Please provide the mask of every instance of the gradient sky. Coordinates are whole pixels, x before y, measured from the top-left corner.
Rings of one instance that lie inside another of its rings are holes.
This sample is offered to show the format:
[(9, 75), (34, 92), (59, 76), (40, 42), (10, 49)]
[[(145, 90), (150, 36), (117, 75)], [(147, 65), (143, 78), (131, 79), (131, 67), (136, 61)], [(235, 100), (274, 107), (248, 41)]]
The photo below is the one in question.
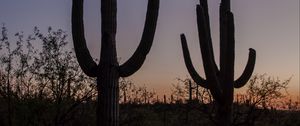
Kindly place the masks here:
[[(248, 48), (254, 48), (257, 52), (257, 61), (254, 73), (262, 74), (266, 73), (271, 76), (278, 77), (283, 80), (293, 76), (289, 88), (290, 94), (296, 94), (299, 89), (299, 0), (232, 0), (232, 10), (235, 16), (236, 38), (236, 47), (235, 74), (238, 78), (245, 66), (248, 56)], [(185, 33), (187, 38), (190, 51), (194, 65), (202, 76), (204, 76), (200, 49), (197, 35), (195, 6), (199, 3), (198, 0), (161, 0), (158, 24), (154, 41), (152, 48), (144, 64), (140, 70), (128, 78), (134, 81), (138, 85), (145, 85), (150, 89), (156, 90), (158, 94), (165, 94), (169, 95), (172, 83), (176, 83), (176, 77), (185, 78), (188, 74), (183, 59), (180, 41), (180, 34)], [(42, 31), (46, 31), (47, 27), (51, 26), (55, 29), (60, 28), (71, 34), (71, 0), (1, 0), (0, 5), (0, 23), (4, 23), (8, 29), (11, 36), (16, 32), (21, 31), (28, 34), (32, 32), (34, 26), (38, 26)], [(134, 52), (140, 40), (143, 28), (145, 17), (147, 4), (147, 0), (118, 0), (118, 18), (117, 41), (117, 51), (122, 63), (126, 61)], [(101, 26), (100, 11), (100, 0), (85, 0), (85, 8), (84, 13), (87, 44), (94, 58), (99, 58), (100, 50), (100, 40), (101, 36), (100, 31)], [(220, 0), (209, 0), (209, 4), (214, 51), (217, 63), (219, 56), (219, 37), (218, 10)], [(70, 42), (73, 40), (69, 34)]]

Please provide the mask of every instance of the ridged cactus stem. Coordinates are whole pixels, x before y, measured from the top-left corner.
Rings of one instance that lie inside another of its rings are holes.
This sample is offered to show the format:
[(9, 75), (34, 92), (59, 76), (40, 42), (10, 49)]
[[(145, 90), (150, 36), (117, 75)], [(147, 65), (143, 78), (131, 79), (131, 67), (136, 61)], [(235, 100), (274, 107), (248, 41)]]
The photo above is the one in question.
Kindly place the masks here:
[(152, 45), (153, 40), (156, 28), (159, 6), (159, 0), (148, 0), (148, 4), (145, 25), (141, 41), (138, 47), (130, 59), (123, 64), (124, 65), (119, 65), (117, 60), (116, 41), (116, 36), (117, 22), (116, 18), (117, 10), (117, 0), (101, 0), (101, 8), (102, 26), (101, 30), (102, 34), (101, 45), (101, 50), (100, 61), (98, 64), (93, 60), (87, 47), (85, 38), (84, 34), (83, 11), (83, 0), (73, 0), (72, 11), (72, 28), (73, 42), (77, 59), (79, 64), (81, 68), (85, 74), (91, 77), (97, 77), (97, 86), (98, 92), (97, 101), (98, 99), (97, 108), (97, 126), (119, 126), (119, 84), (118, 82), (120, 77), (126, 77), (131, 75), (137, 71), (141, 67), (145, 60), (146, 56), (149, 52)]
[(196, 100), (199, 101), (199, 85), (196, 85)]
[(123, 99), (124, 103), (127, 103), (127, 95), (125, 89), (123, 92)]
[(218, 109), (216, 115), (217, 126), (232, 126), (232, 108), (233, 100), (234, 88), (239, 88), (245, 85), (250, 78), (253, 72), (255, 64), (256, 54), (255, 50), (250, 48), (248, 61), (245, 69), (240, 77), (236, 80), (234, 80), (234, 60), (235, 55), (234, 51), (235, 49), (234, 26), (234, 18), (232, 13), (230, 10), (230, 0), (221, 0), (220, 11), (220, 69), (216, 66), (213, 51), (209, 20), (207, 0), (200, 0), (200, 5), (197, 5), (197, 17), (198, 33), (200, 42), (200, 46), (206, 79), (200, 76), (196, 71), (191, 61), (186, 39), (183, 33), (181, 36), (181, 40), (185, 64), (193, 80), (199, 85), (210, 90), (215, 101)]
[(192, 100), (192, 93), (193, 89), (191, 80), (188, 80), (189, 88), (189, 102), (193, 101)]

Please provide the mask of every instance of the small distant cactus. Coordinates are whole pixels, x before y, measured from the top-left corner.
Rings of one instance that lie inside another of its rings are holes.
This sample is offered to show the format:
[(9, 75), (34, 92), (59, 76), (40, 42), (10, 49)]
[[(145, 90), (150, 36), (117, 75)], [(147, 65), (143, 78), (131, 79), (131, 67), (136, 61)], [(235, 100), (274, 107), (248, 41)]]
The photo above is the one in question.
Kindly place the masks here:
[(132, 56), (128, 61), (121, 65), (120, 66), (117, 60), (116, 43), (116, 32), (117, 22), (116, 18), (117, 8), (117, 0), (101, 0), (101, 11), (102, 27), (101, 31), (102, 33), (101, 52), (100, 61), (98, 65), (91, 56), (87, 47), (86, 42), (84, 35), (83, 12), (83, 0), (73, 0), (72, 13), (72, 29), (73, 41), (75, 49), (77, 59), (81, 68), (85, 74), (91, 77), (97, 77), (98, 100), (97, 109), (97, 126), (119, 126), (119, 85), (118, 81), (120, 77), (126, 77), (131, 75), (137, 71), (142, 65), (145, 60), (146, 56), (149, 52), (152, 45), (153, 40), (156, 28), (159, 6), (159, 0), (148, 0), (147, 16), (146, 17), (145, 25), (141, 41), (137, 49)]
[(190, 103), (193, 99), (192, 96), (193, 91), (194, 87), (193, 89), (191, 80), (188, 80), (189, 88), (189, 101)]
[(217, 109), (216, 117), (218, 126), (232, 126), (232, 108), (233, 100), (234, 88), (239, 88), (245, 85), (250, 78), (253, 72), (255, 64), (256, 54), (255, 50), (250, 48), (249, 57), (248, 62), (244, 71), (240, 77), (236, 80), (234, 80), (234, 51), (235, 47), (234, 30), (234, 23), (233, 14), (230, 10), (230, 0), (222, 0), (220, 7), (220, 68), (219, 70), (216, 64), (214, 58), (210, 28), (208, 9), (207, 0), (200, 0), (200, 5), (197, 5), (197, 16), (198, 32), (200, 41), (200, 45), (206, 79), (202, 78), (196, 71), (192, 63), (187, 45), (186, 39), (184, 34), (181, 35), (181, 40), (185, 64), (193, 80), (199, 85), (205, 88), (209, 89), (217, 105)]

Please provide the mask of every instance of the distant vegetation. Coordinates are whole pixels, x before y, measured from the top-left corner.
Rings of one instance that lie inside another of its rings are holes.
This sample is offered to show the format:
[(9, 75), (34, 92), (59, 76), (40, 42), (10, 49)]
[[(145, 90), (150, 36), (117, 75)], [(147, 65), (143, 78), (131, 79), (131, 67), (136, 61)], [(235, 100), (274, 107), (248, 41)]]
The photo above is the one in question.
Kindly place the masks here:
[[(33, 33), (27, 36), (20, 32), (16, 33), (14, 39), (9, 39), (6, 27), (2, 25), (0, 39), (0, 126), (69, 126), (74, 125), (91, 126), (96, 125), (96, 89), (95, 80), (84, 75), (80, 69), (73, 51), (68, 45), (68, 37), (65, 31), (61, 30), (54, 30), (49, 26), (47, 33), (41, 33), (38, 28), (34, 28)], [(178, 83), (174, 84), (171, 90), (172, 94), (168, 96), (158, 97), (155, 91), (149, 89), (145, 86), (139, 87), (127, 78), (122, 78), (119, 80), (120, 86), (120, 125), (125, 126), (185, 126), (214, 125), (216, 121), (214, 118), (216, 110), (216, 105), (210, 91), (197, 85), (189, 78), (178, 78)], [(242, 94), (236, 94), (234, 99), (233, 120), (234, 126), (300, 126), (300, 120), (299, 103), (290, 100), (286, 91), (290, 79), (282, 80), (264, 75), (254, 75), (250, 80), (246, 86), (246, 92)]]

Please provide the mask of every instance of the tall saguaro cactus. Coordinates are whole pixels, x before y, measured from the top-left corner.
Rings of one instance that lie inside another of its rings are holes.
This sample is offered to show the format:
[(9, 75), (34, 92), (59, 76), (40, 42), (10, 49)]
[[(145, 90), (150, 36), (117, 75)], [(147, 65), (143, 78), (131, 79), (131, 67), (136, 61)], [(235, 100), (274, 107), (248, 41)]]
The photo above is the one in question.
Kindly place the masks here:
[(119, 86), (118, 81), (120, 77), (126, 77), (131, 75), (137, 71), (142, 65), (145, 60), (146, 56), (149, 52), (152, 45), (153, 40), (156, 28), (159, 6), (159, 0), (148, 0), (148, 4), (145, 25), (142, 37), (140, 43), (138, 47), (130, 59), (121, 65), (117, 62), (116, 41), (116, 34), (117, 22), (116, 18), (117, 8), (117, 0), (101, 0), (101, 10), (102, 26), (101, 33), (102, 31), (101, 52), (100, 61), (98, 65), (92, 58), (86, 45), (86, 42), (84, 34), (83, 11), (83, 0), (73, 0), (72, 11), (72, 27), (73, 41), (75, 49), (77, 59), (81, 68), (85, 74), (91, 77), (97, 77), (98, 100), (97, 109), (97, 126), (119, 126)]
[(255, 64), (256, 54), (255, 50), (250, 48), (249, 56), (247, 64), (241, 76), (236, 80), (234, 80), (234, 58), (235, 54), (234, 52), (235, 48), (234, 27), (234, 23), (233, 14), (230, 10), (230, 0), (221, 0), (220, 11), (220, 63), (219, 70), (216, 64), (214, 58), (210, 28), (208, 9), (207, 0), (200, 0), (200, 5), (197, 5), (197, 16), (198, 32), (203, 63), (206, 79), (202, 78), (196, 71), (192, 63), (187, 45), (186, 39), (184, 34), (181, 35), (181, 40), (184, 58), (187, 69), (194, 81), (199, 85), (210, 90), (216, 102), (218, 110), (216, 116), (218, 126), (232, 126), (232, 108), (234, 88), (239, 88), (245, 85), (250, 78), (253, 72)]

